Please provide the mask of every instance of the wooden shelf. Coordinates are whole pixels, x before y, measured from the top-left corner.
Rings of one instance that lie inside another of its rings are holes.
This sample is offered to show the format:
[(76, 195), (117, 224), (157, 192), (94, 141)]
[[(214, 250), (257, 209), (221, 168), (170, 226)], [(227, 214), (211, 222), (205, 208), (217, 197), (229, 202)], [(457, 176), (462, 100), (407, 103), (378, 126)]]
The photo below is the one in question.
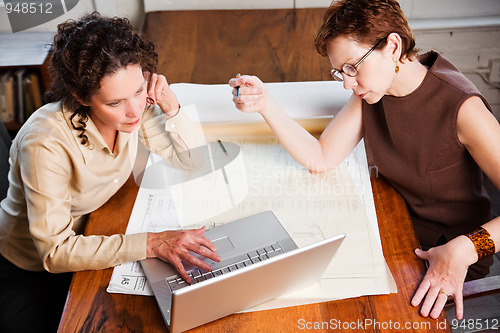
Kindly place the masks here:
[[(51, 87), (51, 80), (49, 70), (51, 52), (46, 48), (50, 43), (52, 33), (21, 33), (16, 35), (8, 33), (0, 33), (0, 47), (3, 51), (0, 61), (0, 71), (24, 68), (30, 71), (34, 70), (40, 79), (39, 85), (42, 95)], [(21, 128), (22, 124), (17, 121), (3, 122), (11, 136), (14, 137), (18, 130)]]

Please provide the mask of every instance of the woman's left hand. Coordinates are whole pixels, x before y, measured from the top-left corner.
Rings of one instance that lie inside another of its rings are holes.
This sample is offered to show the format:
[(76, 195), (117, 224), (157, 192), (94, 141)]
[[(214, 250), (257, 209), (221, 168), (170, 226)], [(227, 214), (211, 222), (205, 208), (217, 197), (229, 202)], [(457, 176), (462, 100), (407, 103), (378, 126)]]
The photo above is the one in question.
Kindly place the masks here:
[(175, 116), (179, 110), (179, 103), (175, 94), (170, 88), (166, 78), (164, 75), (160, 75), (155, 73), (151, 74), (150, 72), (144, 72), (144, 76), (147, 83), (147, 92), (148, 100), (151, 100), (152, 104), (157, 104), (162, 110), (162, 111), (170, 116)]
[(417, 306), (422, 303), (420, 312), (422, 316), (426, 317), (430, 315), (434, 319), (438, 318), (446, 303), (449, 296), (453, 296), (456, 309), (456, 319), (461, 320), (463, 316), (463, 298), (462, 294), (464, 281), (466, 276), (468, 267), (477, 261), (477, 255), (473, 243), (465, 236), (459, 236), (444, 245), (432, 248), (427, 251), (419, 249), (415, 250), (416, 255), (420, 258), (429, 262), (428, 269), (411, 301), (412, 306)]

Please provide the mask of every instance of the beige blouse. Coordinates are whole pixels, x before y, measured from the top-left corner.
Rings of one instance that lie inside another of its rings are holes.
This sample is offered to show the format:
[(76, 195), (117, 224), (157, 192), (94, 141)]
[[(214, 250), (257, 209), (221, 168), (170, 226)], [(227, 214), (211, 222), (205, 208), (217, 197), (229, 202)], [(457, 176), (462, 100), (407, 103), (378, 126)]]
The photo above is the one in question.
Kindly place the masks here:
[(170, 118), (157, 107), (148, 109), (144, 112), (141, 128), (133, 133), (118, 133), (114, 154), (110, 151), (91, 119), (87, 123), (86, 132), (90, 145), (82, 146), (79, 132), (72, 127), (69, 118), (72, 112), (62, 112), (61, 103), (51, 103), (36, 111), (23, 126), (12, 143), (10, 154), (9, 188), (7, 198), (1, 202), (0, 217), (0, 239), (1, 255), (25, 270), (59, 272), (102, 269), (133, 261), (144, 259), (146, 255), (146, 233), (105, 236), (98, 235), (86, 236), (81, 235), (87, 215), (100, 207), (128, 180), (134, 165), (139, 140), (146, 143), (150, 150), (164, 157), (172, 165), (188, 169), (193, 168), (189, 150), (202, 144), (203, 136), (199, 126), (195, 126), (186, 114), (186, 108), (182, 108), (176, 116)]

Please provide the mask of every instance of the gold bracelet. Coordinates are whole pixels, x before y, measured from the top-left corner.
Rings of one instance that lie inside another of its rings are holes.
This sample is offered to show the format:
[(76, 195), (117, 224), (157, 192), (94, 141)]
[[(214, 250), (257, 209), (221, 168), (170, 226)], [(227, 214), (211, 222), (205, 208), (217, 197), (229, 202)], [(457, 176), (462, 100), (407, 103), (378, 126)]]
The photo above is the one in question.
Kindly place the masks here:
[(481, 227), (472, 232), (465, 235), (473, 242), (479, 259), (486, 257), (495, 253), (495, 245), (493, 240), (492, 240), (488, 231)]

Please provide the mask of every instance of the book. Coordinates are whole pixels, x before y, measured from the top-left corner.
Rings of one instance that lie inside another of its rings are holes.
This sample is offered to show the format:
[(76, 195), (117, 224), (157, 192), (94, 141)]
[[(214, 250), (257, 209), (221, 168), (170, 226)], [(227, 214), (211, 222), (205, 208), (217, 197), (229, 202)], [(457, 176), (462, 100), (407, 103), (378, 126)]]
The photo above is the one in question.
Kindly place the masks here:
[(31, 87), (30, 87), (32, 84), (31, 79), (29, 75), (26, 75), (23, 79), (23, 94), (24, 104), (23, 115), (24, 119), (27, 119), (34, 111), (33, 97), (31, 91)]
[(15, 96), (14, 77), (12, 71), (8, 71), (2, 75), (1, 81), (3, 87), (3, 91), (5, 95), (4, 114), (3, 118), (4, 118), (3, 122), (11, 122), (15, 120), (15, 115), (14, 104)]
[(31, 81), (30, 90), (33, 102), (34, 111), (35, 110), (36, 110), (43, 106), (42, 92), (42, 88), (40, 78), (38, 74), (34, 71), (32, 71), (29, 76)]
[(5, 70), (0, 72), (0, 121), (7, 123), (12, 122), (22, 124), (34, 111), (43, 106), (42, 89), (41, 79), (37, 70), (35, 69), (19, 68), (21, 69), (13, 69)]
[(17, 122), (22, 123), (25, 121), (24, 93), (23, 92), (23, 77), (26, 70), (25, 68), (18, 68), (15, 72), (15, 83), (16, 87), (15, 94), (15, 114), (14, 118)]
[(2, 122), (6, 122), (5, 113), (6, 113), (5, 106), (5, 92), (4, 85), (2, 81), (2, 78), (5, 73), (5, 71), (1, 71), (0, 74), (0, 121)]

